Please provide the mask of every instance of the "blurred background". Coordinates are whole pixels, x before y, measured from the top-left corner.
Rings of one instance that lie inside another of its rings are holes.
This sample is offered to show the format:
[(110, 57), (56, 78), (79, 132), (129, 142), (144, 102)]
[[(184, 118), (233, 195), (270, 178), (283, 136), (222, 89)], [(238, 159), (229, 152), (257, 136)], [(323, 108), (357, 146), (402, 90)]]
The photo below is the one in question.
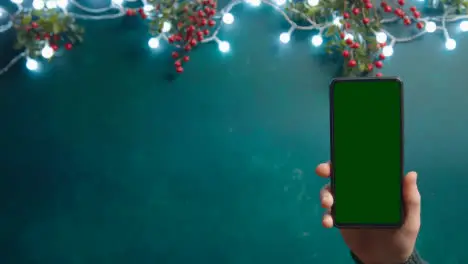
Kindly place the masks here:
[[(318, 191), (326, 181), (314, 175), (314, 166), (329, 159), (329, 125), (328, 86), (340, 66), (323, 55), (323, 48), (310, 45), (310, 37), (317, 32), (298, 32), (286, 46), (277, 37), (289, 28), (283, 17), (265, 4), (256, 8), (241, 4), (232, 10), (236, 22), (221, 29), (219, 37), (230, 42), (231, 52), (220, 53), (215, 43), (202, 45), (192, 54), (183, 74), (174, 76), (170, 46), (164, 43), (154, 51), (148, 47), (149, 34), (142, 19), (130, 17), (101, 21), (79, 21), (86, 29), (85, 42), (62, 54), (36, 72), (28, 71), (23, 59), (0, 78), (0, 260), (2, 264), (160, 263), (165, 264), (193, 263), (258, 264), (352, 263), (348, 251), (336, 230), (324, 230), (321, 226), (321, 210), (318, 200)], [(428, 262), (444, 264), (468, 263), (468, 253), (465, 248), (468, 214), (464, 201), (468, 183), (468, 93), (466, 67), (468, 48), (468, 33), (460, 33), (455, 22), (449, 29), (457, 43), (456, 50), (446, 50), (441, 32), (426, 35), (410, 43), (397, 45), (393, 56), (385, 60), (384, 75), (399, 76), (405, 84), (406, 170), (418, 170), (423, 203), (422, 226), (418, 248)], [(12, 49), (15, 35), (11, 30), (0, 35), (0, 67), (6, 65), (17, 52)], [(109, 6), (108, 0), (78, 0), (83, 5), (96, 8)], [(397, 24), (389, 28), (401, 36), (412, 34)], [(6, 0), (0, 0), (0, 5), (12, 12), (14, 6)]]

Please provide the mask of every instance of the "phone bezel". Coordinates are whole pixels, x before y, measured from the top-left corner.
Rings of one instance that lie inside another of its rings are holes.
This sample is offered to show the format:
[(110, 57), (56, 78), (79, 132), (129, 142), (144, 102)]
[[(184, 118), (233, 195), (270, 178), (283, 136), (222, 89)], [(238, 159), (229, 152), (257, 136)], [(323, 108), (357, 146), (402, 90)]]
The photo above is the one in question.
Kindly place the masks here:
[[(339, 82), (366, 82), (395, 81), (399, 83), (400, 99), (400, 141), (400, 153), (401, 179), (400, 183), (401, 207), (401, 218), (399, 222), (394, 224), (386, 223), (367, 224), (345, 223), (338, 223), (334, 221), (334, 226), (339, 229), (346, 228), (398, 228), (402, 226), (405, 217), (404, 214), (403, 189), (404, 169), (404, 111), (403, 88), (403, 82), (397, 77), (372, 77), (356, 78), (340, 77), (332, 80), (329, 87), (330, 122), (330, 133), (331, 161), (331, 173), (330, 177), (331, 181), (331, 191), (333, 196), (335, 196), (335, 185), (333, 164), (334, 160), (334, 102), (333, 97), (335, 84)], [(332, 205), (331, 212), (333, 220), (335, 220), (335, 207)]]

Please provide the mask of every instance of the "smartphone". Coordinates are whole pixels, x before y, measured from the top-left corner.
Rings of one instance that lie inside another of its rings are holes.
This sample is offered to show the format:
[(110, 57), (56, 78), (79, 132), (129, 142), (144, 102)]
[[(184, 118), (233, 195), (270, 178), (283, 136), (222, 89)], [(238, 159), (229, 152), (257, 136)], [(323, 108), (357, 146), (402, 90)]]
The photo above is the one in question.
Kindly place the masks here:
[(403, 83), (397, 78), (337, 78), (332, 81), (330, 87), (330, 116), (331, 150), (331, 191), (334, 197), (334, 204), (331, 211), (335, 227), (340, 228), (361, 228), (366, 227), (379, 228), (397, 228), (402, 225), (404, 217), (402, 190), (402, 184), (404, 175), (403, 160), (404, 133), (403, 124)]

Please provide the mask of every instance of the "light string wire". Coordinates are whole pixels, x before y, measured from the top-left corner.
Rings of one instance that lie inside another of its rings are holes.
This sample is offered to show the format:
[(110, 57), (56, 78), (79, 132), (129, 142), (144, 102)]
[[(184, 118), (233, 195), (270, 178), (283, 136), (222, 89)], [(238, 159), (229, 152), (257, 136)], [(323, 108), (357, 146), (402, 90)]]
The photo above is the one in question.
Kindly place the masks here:
[[(433, 30), (422, 30), (410, 36), (404, 37), (397, 37), (386, 30), (382, 28), (381, 31), (386, 34), (390, 41), (389, 46), (392, 47), (399, 43), (403, 43), (412, 41), (428, 33), (438, 31), (442, 31), (446, 41), (451, 39), (447, 28), (447, 24), (456, 22), (461, 20), (468, 19), (468, 15), (459, 15), (455, 14), (455, 10), (451, 8), (445, 8), (444, 14), (440, 16), (428, 16), (413, 20), (424, 23), (427, 29), (427, 23), (433, 23)], [(262, 3), (272, 7), (277, 12), (289, 23), (290, 27), (287, 33), (290, 35), (297, 30), (310, 31), (318, 30), (321, 35), (325, 29), (335, 24), (333, 21), (321, 24), (316, 23), (305, 14), (295, 9), (288, 10), (299, 15), (305, 19), (308, 25), (298, 25), (279, 4), (270, 0), (233, 0), (219, 11), (215, 19), (221, 19), (223, 14), (229, 13), (235, 7), (240, 4), (256, 1), (257, 6)], [(78, 9), (84, 12), (89, 13), (94, 15), (81, 14), (69, 12), (67, 8), (63, 8), (63, 12), (77, 19), (88, 20), (99, 20), (116, 19), (125, 16), (127, 9), (120, 4), (113, 2), (107, 7), (95, 9), (83, 6), (75, 0), (70, 0), (69, 4), (73, 5)], [(26, 52), (24, 51), (15, 56), (6, 66), (0, 69), (0, 75), (4, 74), (12, 67), (24, 57), (26, 57)], [(224, 24), (219, 22), (217, 28), (212, 32), (211, 36), (202, 40), (202, 43), (216, 42), (219, 44), (223, 42), (218, 38), (218, 34)], [(22, 12), (29, 11), (21, 5), (18, 1), (13, 0), (17, 8), (16, 12), (10, 16), (14, 16)], [(13, 25), (11, 19), (7, 24), (0, 26), (0, 33), (7, 32)], [(381, 24), (388, 24), (397, 21), (397, 17), (381, 19)], [(167, 41), (168, 37), (166, 33), (161, 33), (156, 39), (162, 38)], [(139, 0), (126, 0), (127, 3), (132, 2), (136, 2)], [(147, 5), (147, 0), (142, 0), (143, 6)], [(99, 14), (108, 12), (117, 12), (113, 14)]]

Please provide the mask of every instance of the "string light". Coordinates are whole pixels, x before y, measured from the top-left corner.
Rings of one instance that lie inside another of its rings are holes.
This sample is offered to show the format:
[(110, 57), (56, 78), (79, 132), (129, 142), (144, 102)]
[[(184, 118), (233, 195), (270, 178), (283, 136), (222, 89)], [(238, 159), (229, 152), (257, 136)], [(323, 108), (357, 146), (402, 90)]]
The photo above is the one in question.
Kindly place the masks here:
[(26, 61), (26, 68), (31, 71), (37, 71), (39, 67), (39, 63), (34, 59), (30, 58), (27, 58)]
[(459, 26), (461, 31), (464, 32), (468, 31), (468, 21), (462, 21)]
[(285, 33), (281, 33), (279, 38), (281, 42), (285, 44), (289, 42), (290, 40), (290, 34), (286, 32)]
[(387, 34), (383, 32), (377, 32), (376, 35), (376, 41), (379, 43), (386, 43), (387, 41)]
[(42, 49), (41, 54), (45, 59), (49, 59), (53, 56), (54, 52), (54, 50), (48, 45), (47, 45)]
[(426, 27), (425, 28), (428, 33), (432, 33), (436, 31), (437, 27), (435, 22), (430, 21), (426, 23)]
[(320, 46), (323, 42), (323, 40), (322, 36), (318, 35), (316, 35), (312, 37), (311, 41), (312, 45), (316, 46), (316, 47)]
[(393, 55), (393, 47), (391, 46), (386, 46), (382, 49), (382, 53), (385, 57), (389, 57)]
[(150, 38), (148, 42), (148, 46), (153, 49), (154, 49), (158, 48), (160, 44), (159, 39), (160, 38), (154, 37), (152, 38)]
[(39, 10), (43, 9), (45, 6), (45, 5), (44, 1), (40, 0), (34, 0), (32, 4), (33, 8)]
[(307, 4), (312, 7), (317, 6), (319, 2), (319, 0), (307, 0)]
[(454, 39), (448, 38), (446, 41), (445, 46), (447, 50), (454, 50), (456, 47), (456, 41)]
[(46, 2), (46, 6), (48, 9), (52, 9), (57, 8), (57, 2), (53, 0), (50, 0)]
[(170, 31), (171, 27), (171, 24), (170, 23), (166, 21), (166, 22), (163, 23), (162, 32), (166, 33)]
[(223, 22), (226, 24), (232, 24), (234, 21), (234, 16), (230, 13), (225, 13), (222, 18)]
[(218, 46), (220, 51), (224, 53), (228, 52), (230, 49), (230, 44), (226, 41), (219, 41), (219, 42)]
[[(445, 46), (448, 50), (452, 50), (456, 48), (456, 41), (448, 34), (447, 24), (460, 21), (468, 18), (466, 15), (458, 15), (452, 12), (439, 16), (433, 16), (420, 18), (416, 20), (425, 24), (425, 30), (417, 33), (409, 37), (397, 37), (384, 30), (375, 34), (378, 43), (385, 43), (390, 39), (390, 43), (382, 49), (382, 53), (386, 56), (391, 56), (394, 50), (393, 46), (399, 43), (409, 42), (427, 33), (431, 33), (439, 30), (443, 31), (446, 40)], [(90, 20), (96, 20), (115, 19), (120, 18), (126, 15), (126, 8), (122, 7), (124, 0), (112, 0), (108, 7), (96, 9), (86, 7), (81, 5), (76, 0), (46, 0), (33, 0), (33, 8), (38, 9), (59, 7), (65, 10), (71, 3), (77, 9), (84, 12), (79, 13), (71, 12), (67, 10), (67, 14), (77, 19)], [(340, 18), (334, 18), (333, 21), (319, 24), (313, 21), (309, 20), (309, 25), (302, 26), (298, 26), (284, 9), (279, 7), (285, 4), (287, 0), (233, 0), (219, 12), (227, 15), (235, 6), (245, 2), (253, 6), (260, 6), (262, 2), (274, 7), (274, 11), (279, 12), (291, 26), (291, 30), (286, 33), (282, 33), (279, 38), (282, 43), (287, 43), (290, 39), (292, 33), (296, 30), (319, 30), (321, 32), (332, 25), (339, 25)], [(213, 32), (211, 36), (205, 38), (201, 43), (208, 43), (214, 41), (218, 42), (218, 47), (221, 52), (229, 52), (230, 48), (229, 42), (224, 41), (220, 41), (217, 37), (220, 27), (224, 24), (229, 24), (230, 20), (223, 15), (222, 19), (224, 23), (220, 23), (217, 29)], [(0, 69), (0, 75), (7, 71), (28, 53), (22, 52), (15, 57), (4, 67)], [(31, 58), (26, 58), (26, 67), (31, 70), (39, 70), (39, 62)], [(155, 37), (148, 40), (148, 45), (154, 49), (160, 47), (160, 37)], [(323, 44), (323, 39), (321, 35), (316, 35), (312, 37), (311, 42), (314, 46), (319, 46)], [(459, 25), (460, 31), (464, 32), (468, 31), (468, 21), (461, 21)], [(23, 0), (10, 0), (12, 3), (17, 5), (18, 9), (17, 13), (21, 12)], [(0, 33), (5, 32), (14, 25), (10, 22), (6, 25), (0, 25)], [(171, 23), (165, 22), (162, 30), (165, 34), (171, 30)], [(317, 6), (320, 0), (306, 0), (306, 4), (310, 6)], [(44, 58), (50, 56), (50, 50), (45, 46), (41, 52)], [(149, 13), (153, 8), (151, 5), (146, 5), (146, 1), (142, 1), (144, 10)], [(395, 19), (381, 19), (380, 24), (394, 23)], [(349, 38), (353, 40), (353, 35), (346, 34), (345, 39)], [(301, 15), (306, 15), (297, 10), (293, 9), (292, 11)], [(161, 39), (167, 39), (166, 36)], [(49, 1), (55, 2), (50, 4)]]

